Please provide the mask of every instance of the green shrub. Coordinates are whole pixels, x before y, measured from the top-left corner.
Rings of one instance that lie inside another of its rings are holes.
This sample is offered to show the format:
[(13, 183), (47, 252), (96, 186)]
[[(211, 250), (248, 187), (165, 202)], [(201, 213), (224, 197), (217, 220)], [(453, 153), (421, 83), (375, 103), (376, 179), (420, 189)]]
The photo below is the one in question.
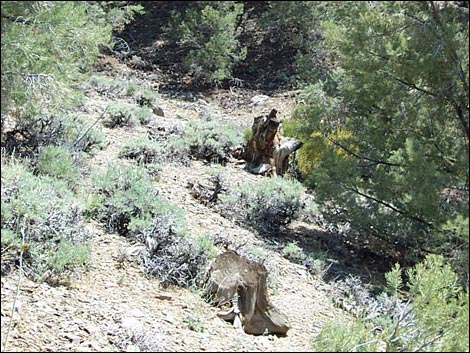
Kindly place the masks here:
[(330, 79), (327, 54), (322, 41), (323, 37), (320, 25), (322, 18), (329, 9), (324, 8), (328, 6), (321, 2), (307, 1), (290, 2), (284, 1), (268, 1), (268, 8), (263, 13), (260, 20), (263, 29), (270, 33), (277, 40), (276, 45), (277, 48), (287, 50), (290, 46), (290, 52), (296, 53), (291, 55), (291, 60), (295, 62), (295, 72), (283, 78), (281, 73), (276, 73), (281, 80), (301, 85), (303, 85), (321, 80), (324, 81)]
[(468, 216), (458, 215), (445, 222), (435, 233), (434, 236), (437, 241), (439, 253), (443, 254), (449, 261), (460, 276), (462, 283), (468, 282), (469, 274), (469, 220)]
[(80, 174), (80, 170), (74, 161), (71, 153), (63, 147), (57, 146), (46, 146), (41, 149), (36, 163), (36, 167), (39, 173), (64, 180), (72, 187), (76, 186), (79, 180)]
[(268, 259), (270, 255), (268, 251), (262, 247), (250, 244), (250, 245), (245, 246), (239, 251), (240, 255), (247, 257), (249, 260), (258, 262), (263, 263)]
[(94, 190), (88, 202), (88, 211), (91, 216), (104, 224), (108, 230), (130, 237), (138, 242), (145, 244), (145, 250), (139, 255), (143, 271), (147, 274), (158, 276), (163, 287), (172, 284), (185, 287), (196, 286), (202, 278), (206, 266), (209, 260), (215, 256), (215, 249), (209, 237), (205, 236), (195, 240), (187, 236), (187, 231), (185, 217), (183, 210), (158, 196), (158, 191), (154, 189), (150, 176), (142, 169), (133, 167), (121, 168), (111, 165), (104, 174), (97, 174), (92, 177)]
[(158, 101), (156, 92), (150, 88), (144, 88), (141, 92), (137, 94), (137, 96), (136, 101), (139, 106), (146, 106), (151, 108), (156, 106)]
[[(1, 232), (1, 251), (2, 255), (1, 260), (1, 276), (8, 274), (17, 264), (22, 251), (22, 242), (19, 234), (9, 229), (5, 229), (2, 225)], [(10, 218), (2, 211), (2, 220)]]
[(160, 143), (156, 141), (148, 139), (147, 137), (139, 137), (137, 139), (125, 142), (119, 154), (119, 157), (124, 158), (132, 159), (139, 163), (147, 164), (152, 163), (159, 162), (163, 161), (164, 157), (164, 150)]
[(420, 329), (416, 338), (411, 343), (411, 349), (426, 345), (432, 339), (436, 339), (433, 343), (427, 346), (426, 350), (439, 351), (469, 351), (469, 298), (468, 287), (464, 290), (459, 286), (457, 274), (452, 269), (450, 265), (444, 263), (444, 257), (435, 255), (428, 255), (422, 263), (418, 264), (413, 268), (406, 271), (409, 278), (408, 283), (413, 300), (412, 305), (416, 318), (417, 325)]
[(155, 104), (157, 100), (157, 94), (151, 88), (145, 88), (141, 91), (139, 91), (139, 87), (135, 80), (131, 79), (116, 77), (112, 78), (107, 76), (97, 75), (93, 75), (82, 85), (82, 88), (85, 92), (94, 91), (100, 95), (112, 99), (130, 97), (135, 97), (136, 103), (141, 106)]
[(311, 252), (305, 253), (303, 249), (296, 244), (298, 243), (294, 241), (288, 243), (282, 250), (281, 252), (284, 257), (294, 262), (299, 263), (305, 266), (310, 273), (316, 276), (322, 276), (326, 272), (325, 267), (325, 256), (320, 254)]
[(210, 260), (215, 258), (217, 254), (217, 252), (213, 242), (211, 238), (208, 234), (204, 234), (196, 239), (195, 244), (195, 249), (197, 253), (203, 254)]
[(193, 317), (188, 315), (188, 316), (185, 317), (183, 321), (188, 324), (188, 328), (193, 331), (201, 333), (205, 331), (204, 327), (198, 319), (194, 319)]
[[(20, 250), (22, 245), (21, 240), (18, 234), (12, 230), (8, 229), (1, 228), (1, 238), (2, 254), (5, 247), (10, 247), (16, 249), (16, 250)], [(2, 219), (4, 219), (3, 215), (2, 214)], [(6, 220), (9, 217), (5, 217)]]
[[(46, 2), (42, 1), (14, 2), (3, 1), (1, 8), (2, 24), (1, 102), (2, 144), (9, 152), (14, 151), (27, 154), (35, 153), (38, 147), (50, 144), (63, 145), (64, 140), (72, 143), (75, 150), (87, 150), (94, 144), (97, 137), (91, 130), (82, 136), (85, 130), (80, 127), (70, 126), (63, 116), (69, 109), (77, 107), (83, 101), (83, 95), (80, 89), (81, 84), (86, 80), (92, 65), (99, 53), (100, 49), (109, 45), (112, 31), (121, 30), (123, 25), (133, 19), (134, 13), (141, 13), (142, 7), (138, 5), (118, 4), (121, 2), (76, 2), (64, 1)], [(8, 119), (11, 125), (3, 137), (4, 122)]]
[(87, 264), (89, 255), (89, 247), (85, 244), (75, 244), (68, 240), (62, 239), (58, 245), (57, 251), (55, 252), (51, 262), (53, 268), (57, 271), (63, 271), (71, 266), (82, 266)]
[(153, 115), (153, 110), (151, 107), (147, 106), (142, 106), (144, 107), (137, 107), (136, 112), (136, 117), (139, 122), (141, 125), (145, 125), (149, 123), (150, 122)]
[[(439, 229), (457, 216), (469, 218), (468, 177), (469, 173), (468, 134), (462, 133), (462, 115), (458, 107), (468, 107), (468, 88), (460, 84), (462, 76), (447, 63), (455, 62), (456, 56), (468, 67), (468, 22), (458, 20), (466, 10), (458, 7), (435, 8), (432, 16), (428, 16), (429, 7), (424, 3), (398, 2), (388, 3), (342, 2), (323, 2), (327, 19), (321, 24), (325, 45), (331, 54), (335, 67), (331, 72), (332, 81), (316, 80), (306, 90), (286, 129), (286, 133), (306, 142), (297, 155), (304, 179), (315, 192), (326, 220), (335, 226), (349, 224), (351, 230), (344, 236), (362, 240), (365, 245), (378, 241), (377, 253), (390, 249), (390, 254), (400, 252), (408, 263), (418, 263), (428, 252), (455, 256), (461, 250), (468, 254), (468, 243), (458, 237), (447, 238), (436, 234)], [(438, 55), (432, 48), (437, 28), (447, 34), (441, 38), (443, 47), (453, 47), (454, 51), (440, 51)], [(447, 87), (442, 99), (436, 99), (443, 87)]]
[(240, 132), (234, 124), (223, 124), (219, 121), (215, 120), (205, 122), (197, 121), (190, 121), (185, 127), (183, 132), (180, 137), (170, 141), (169, 150), (172, 151), (168, 154), (179, 156), (189, 155), (195, 158), (218, 163), (223, 164), (228, 160), (230, 156), (236, 155), (238, 148), (243, 144), (243, 138)]
[(102, 122), (105, 127), (111, 128), (127, 126), (131, 127), (135, 126), (138, 122), (137, 115), (136, 117), (138, 107), (132, 104), (118, 102), (116, 103), (110, 103), (107, 109), (106, 115)]
[(242, 184), (228, 195), (221, 195), (221, 199), (225, 206), (234, 207), (236, 213), (241, 215), (246, 222), (262, 233), (273, 234), (279, 233), (281, 227), (290, 223), (294, 218), (301, 207), (302, 207), (301, 196), (304, 191), (304, 187), (297, 181), (293, 179), (289, 180), (277, 176), (272, 178), (263, 178), (260, 183), (252, 184)]
[(105, 12), (106, 22), (112, 25), (113, 33), (118, 33), (124, 30), (126, 25), (130, 23), (134, 20), (136, 14), (145, 14), (144, 8), (140, 5), (131, 5), (124, 1), (103, 1), (99, 4)]
[(128, 85), (125, 91), (125, 95), (129, 96), (133, 96), (138, 90), (138, 86), (136, 82), (132, 80), (131, 80)]
[(162, 165), (158, 163), (154, 163), (152, 162), (150, 163), (146, 163), (144, 166), (145, 171), (152, 177), (156, 177), (158, 179), (162, 170)]
[(184, 60), (185, 66), (197, 77), (215, 82), (219, 82), (231, 76), (231, 70), (234, 65), (246, 57), (246, 48), (240, 48), (237, 38), (239, 34), (236, 28), (236, 19), (243, 11), (243, 4), (234, 2), (215, 1), (217, 2), (199, 2), (187, 10), (184, 16), (176, 12), (172, 14), (171, 24), (167, 32), (173, 40), (179, 39), (182, 45), (189, 47), (189, 51)]
[(103, 125), (109, 128), (121, 127), (126, 126), (132, 127), (139, 123), (142, 124), (147, 124), (153, 114), (152, 109), (146, 106), (140, 107), (134, 104), (130, 104), (118, 102), (109, 104), (107, 111), (103, 120)]
[(302, 260), (306, 259), (306, 254), (304, 253), (302, 248), (297, 245), (297, 242), (294, 241), (289, 243), (282, 249), (282, 255), (287, 258), (289, 259), (296, 260)]
[(143, 169), (132, 167), (119, 167), (115, 165), (110, 165), (106, 172), (92, 175), (93, 192), (88, 202), (88, 211), (91, 216), (105, 224), (108, 230), (124, 235), (135, 235), (142, 241), (144, 230), (152, 224), (152, 219), (156, 217), (162, 218), (169, 232), (182, 236), (186, 231), (186, 226), (182, 210), (159, 197), (150, 177)]
[(346, 323), (329, 323), (322, 327), (319, 335), (312, 340), (312, 349), (316, 352), (377, 352), (379, 347), (379, 341), (375, 339), (369, 328), (360, 321), (353, 321)]
[(146, 251), (141, 255), (142, 265), (145, 273), (158, 276), (161, 284), (165, 287), (172, 284), (184, 287), (190, 287), (194, 289), (203, 285), (205, 272), (209, 261), (215, 256), (215, 251), (213, 245), (208, 237), (204, 236), (202, 238), (182, 237), (170, 232), (161, 231), (164, 223), (155, 218), (153, 224), (145, 230), (145, 237)]
[(244, 130), (243, 135), (245, 142), (249, 141), (252, 137), (253, 135), (253, 131), (252, 127), (249, 127)]
[(146, 62), (140, 56), (136, 55), (132, 55), (132, 56), (129, 61), (131, 67), (134, 68), (145, 68), (146, 64)]
[(79, 98), (74, 86), (81, 81), (99, 52), (99, 46), (106, 46), (111, 36), (111, 28), (104, 20), (104, 14), (99, 5), (85, 2), (73, 2), (61, 1), (51, 2), (32, 1), (28, 2), (3, 2), (1, 8), (2, 20), (2, 72), (1, 76), (2, 98), (2, 114), (8, 109), (21, 109), (20, 120), (34, 120), (34, 117), (49, 112), (59, 106), (63, 108), (73, 106)]
[[(36, 280), (40, 278), (47, 272), (55, 275), (64, 276), (70, 275), (86, 263), (86, 256), (81, 256), (79, 262), (72, 252), (64, 254), (60, 243), (69, 244), (70, 248), (82, 249), (86, 247), (87, 235), (84, 228), (82, 216), (82, 206), (77, 200), (64, 180), (42, 175), (36, 176), (24, 165), (11, 158), (2, 158), (1, 224), (2, 230), (2, 270), (4, 261), (16, 263), (20, 254), (17, 249), (19, 242), (26, 244), (28, 249), (24, 256), (23, 270), (31, 279)], [(10, 247), (13, 252), (4, 253), (5, 247)], [(60, 266), (56, 262), (60, 253)]]
[(60, 126), (62, 126), (64, 131), (61, 139), (55, 141), (53, 144), (59, 145), (70, 146), (73, 151), (82, 151), (88, 153), (92, 153), (95, 148), (102, 149), (105, 142), (105, 137), (101, 129), (94, 124), (90, 124), (86, 118), (82, 115), (72, 113), (68, 113), (64, 118), (59, 120)]
[(15, 134), (6, 133), (3, 137), (4, 144), (6, 152), (29, 156), (34, 155), (40, 147), (49, 145), (60, 146), (67, 146), (72, 151), (82, 151), (88, 153), (92, 151), (94, 147), (101, 147), (104, 140), (104, 136), (100, 130), (91, 125), (86, 122), (82, 115), (71, 113), (61, 113), (57, 115), (52, 114), (36, 116), (34, 119), (19, 120), (16, 125)]
[[(137, 88), (136, 84), (134, 82), (119, 78), (111, 78), (107, 76), (93, 75), (82, 86), (85, 91), (93, 90), (102, 96), (109, 98), (118, 98), (128, 96), (132, 96)], [(135, 89), (130, 88), (134, 87)]]
[[(388, 351), (469, 351), (469, 300), (468, 285), (464, 288), (458, 284), (458, 276), (440, 255), (428, 255), (425, 260), (406, 271), (408, 280), (405, 285), (402, 279), (402, 270), (398, 264), (385, 276), (391, 297), (382, 293), (374, 299), (356, 278), (345, 282), (340, 286), (341, 298), (334, 295), (333, 299), (355, 316), (349, 324), (331, 323), (323, 327), (313, 343), (314, 350), (323, 351), (333, 349), (334, 351), (375, 350), (379, 347)], [(406, 287), (409, 292), (403, 292)]]

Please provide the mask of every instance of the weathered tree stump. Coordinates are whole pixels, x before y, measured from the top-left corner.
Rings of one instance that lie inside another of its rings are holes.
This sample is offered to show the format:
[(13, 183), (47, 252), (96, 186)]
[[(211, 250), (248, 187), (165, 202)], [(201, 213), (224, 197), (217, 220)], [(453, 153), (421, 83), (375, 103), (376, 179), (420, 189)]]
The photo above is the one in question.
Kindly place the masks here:
[(235, 251), (226, 251), (218, 256), (213, 263), (210, 270), (207, 286), (207, 293), (211, 299), (212, 303), (220, 307), (228, 303), (231, 304), (229, 309), (224, 312), (220, 312), (218, 316), (235, 323), (239, 319), (243, 328), (246, 333), (251, 334), (258, 335), (266, 333), (272, 333), (280, 335), (285, 335), (290, 328), (287, 317), (276, 308), (269, 302), (266, 282), (268, 273), (264, 265), (250, 260), (237, 254)]
[(247, 169), (251, 172), (256, 174), (275, 175), (284, 175), (288, 167), (288, 156), (302, 146), (303, 142), (293, 138), (282, 136), (281, 121), (276, 118), (277, 110), (272, 109), (269, 115), (256, 117), (252, 127), (252, 136), (246, 146), (243, 158), (248, 162)]

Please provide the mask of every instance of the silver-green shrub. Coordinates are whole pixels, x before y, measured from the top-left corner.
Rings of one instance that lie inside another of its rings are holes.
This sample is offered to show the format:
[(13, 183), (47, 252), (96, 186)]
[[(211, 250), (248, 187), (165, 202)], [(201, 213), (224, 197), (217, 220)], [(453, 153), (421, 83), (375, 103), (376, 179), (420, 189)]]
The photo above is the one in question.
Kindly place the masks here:
[(221, 196), (223, 207), (230, 214), (240, 215), (241, 219), (260, 232), (268, 234), (276, 234), (280, 232), (282, 226), (285, 226), (293, 220), (302, 206), (301, 196), (305, 189), (302, 184), (293, 179), (289, 180), (278, 176), (270, 178), (263, 178), (261, 182), (242, 184), (228, 194)]
[[(88, 255), (87, 241), (88, 235), (85, 230), (82, 216), (83, 208), (70, 189), (66, 181), (45, 175), (35, 175), (24, 165), (13, 159), (2, 158), (1, 222), (2, 234), (2, 272), (18, 264), (19, 256), (23, 256), (23, 271), (34, 280), (40, 279), (47, 272), (62, 275), (69, 275), (87, 263)], [(23, 254), (18, 249), (19, 243), (23, 248)], [(9, 250), (16, 248), (16, 252), (10, 252)]]

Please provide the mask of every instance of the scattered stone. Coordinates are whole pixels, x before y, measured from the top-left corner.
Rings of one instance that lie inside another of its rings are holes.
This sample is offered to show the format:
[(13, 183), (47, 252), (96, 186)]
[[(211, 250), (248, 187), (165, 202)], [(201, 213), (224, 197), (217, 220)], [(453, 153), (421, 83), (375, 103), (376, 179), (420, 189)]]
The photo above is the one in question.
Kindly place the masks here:
[(126, 346), (125, 352), (141, 352), (140, 348), (136, 345), (134, 344), (130, 344)]
[(153, 112), (155, 115), (163, 117), (165, 116), (163, 109), (159, 106), (155, 107), (154, 106)]
[(132, 331), (136, 330), (140, 330), (143, 329), (143, 326), (141, 322), (137, 319), (133, 317), (126, 317), (122, 319), (122, 325), (123, 327)]
[(270, 97), (265, 95), (257, 95), (253, 97), (252, 97), (250, 101), (251, 101), (250, 106), (253, 106), (265, 103)]

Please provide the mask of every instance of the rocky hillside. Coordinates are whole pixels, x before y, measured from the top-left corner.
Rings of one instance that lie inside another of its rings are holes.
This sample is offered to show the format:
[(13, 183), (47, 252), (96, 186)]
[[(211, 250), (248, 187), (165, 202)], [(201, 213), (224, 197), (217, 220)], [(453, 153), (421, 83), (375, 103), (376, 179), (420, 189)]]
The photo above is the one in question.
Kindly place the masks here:
[[(193, 196), (191, 185), (207, 182), (216, 167), (222, 177), (226, 190), (248, 181), (259, 182), (263, 177), (245, 172), (243, 160), (231, 159), (225, 166), (193, 160), (187, 165), (169, 162), (164, 164), (154, 184), (160, 195), (184, 210), (190, 237), (197, 237), (205, 234), (218, 241), (216, 247), (218, 254), (230, 248), (262, 261), (269, 272), (268, 284), (270, 298), (275, 306), (288, 316), (291, 328), (284, 338), (272, 335), (250, 336), (217, 317), (217, 310), (202, 299), (200, 291), (173, 286), (162, 287), (157, 277), (146, 276), (140, 267), (137, 257), (139, 244), (132, 243), (129, 239), (105, 231), (102, 224), (91, 221), (86, 225), (91, 237), (91, 260), (86, 272), (57, 286), (32, 282), (16, 270), (1, 279), (1, 314), (2, 350), (9, 351), (310, 351), (312, 341), (325, 323), (333, 319), (338, 320), (346, 314), (333, 305), (332, 296), (336, 279), (361, 273), (366, 281), (381, 279), (381, 274), (374, 271), (374, 263), (363, 263), (363, 258), (353, 250), (336, 245), (336, 235), (323, 230), (311, 220), (297, 219), (277, 238), (267, 238), (231, 219), (220, 214), (216, 208), (202, 204)], [(273, 108), (278, 109), (281, 119), (288, 119), (295, 102), (296, 92), (280, 92), (267, 95), (235, 85), (229, 89), (215, 89), (210, 92), (192, 92), (165, 89), (165, 77), (158, 71), (142, 71), (111, 56), (103, 56), (98, 63), (96, 76), (136, 82), (139, 87), (148, 87), (158, 92), (159, 115), (154, 115), (146, 124), (133, 127), (102, 128), (107, 146), (95, 152), (87, 162), (87, 169), (82, 192), (86, 194), (90, 183), (89, 176), (99, 170), (105, 170), (109, 163), (131, 164), (131, 161), (119, 158), (119, 152), (124, 143), (139, 136), (145, 136), (150, 128), (164, 132), (192, 121), (216, 119), (222, 122), (233, 122), (242, 129), (250, 128), (254, 117), (264, 114)], [(305, 251), (321, 252), (326, 259), (320, 272), (313, 273), (304, 266), (290, 261), (282, 256), (282, 248), (288, 243), (295, 241)], [(90, 124), (95, 123), (109, 103), (119, 101), (131, 103), (132, 98), (108, 95), (88, 87), (82, 109)]]

